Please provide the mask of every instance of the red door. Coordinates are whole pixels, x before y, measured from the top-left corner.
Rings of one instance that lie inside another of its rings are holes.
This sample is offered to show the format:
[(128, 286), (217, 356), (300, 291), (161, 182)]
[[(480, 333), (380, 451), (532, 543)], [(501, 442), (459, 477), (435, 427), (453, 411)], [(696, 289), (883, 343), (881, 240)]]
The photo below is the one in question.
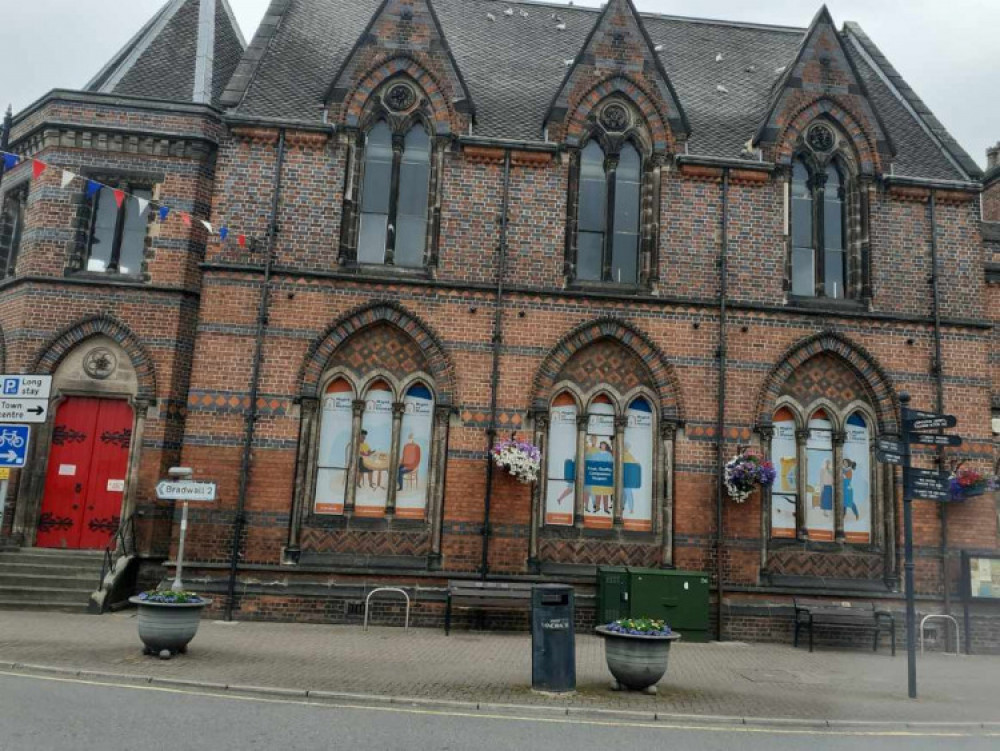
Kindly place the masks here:
[(128, 463), (133, 418), (131, 406), (124, 400), (70, 397), (59, 405), (56, 413), (36, 542), (41, 547), (104, 549), (119, 523)]

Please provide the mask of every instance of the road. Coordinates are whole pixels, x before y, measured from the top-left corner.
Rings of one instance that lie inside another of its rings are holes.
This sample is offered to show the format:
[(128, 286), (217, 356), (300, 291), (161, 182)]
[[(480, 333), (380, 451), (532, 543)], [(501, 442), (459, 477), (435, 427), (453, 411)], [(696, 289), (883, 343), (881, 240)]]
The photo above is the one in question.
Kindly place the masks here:
[(403, 751), (492, 751), (542, 748), (551, 751), (618, 748), (669, 748), (690, 750), (799, 751), (805, 744), (812, 750), (929, 750), (944, 747), (960, 751), (998, 748), (1000, 732), (987, 736), (984, 731), (929, 732), (900, 730), (843, 732), (826, 730), (731, 727), (690, 724), (682, 726), (649, 723), (641, 725), (618, 721), (484, 714), (445, 710), (332, 705), (295, 699), (226, 695), (153, 686), (119, 685), (51, 676), (0, 673), (0, 750), (5, 751), (132, 751), (163, 751), (261, 749)]

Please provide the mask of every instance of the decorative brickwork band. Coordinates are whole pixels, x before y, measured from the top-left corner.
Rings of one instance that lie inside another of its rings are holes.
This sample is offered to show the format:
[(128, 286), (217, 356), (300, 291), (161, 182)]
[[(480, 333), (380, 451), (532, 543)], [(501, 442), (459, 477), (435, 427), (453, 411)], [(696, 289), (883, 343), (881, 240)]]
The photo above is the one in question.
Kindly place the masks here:
[(790, 347), (766, 376), (757, 404), (756, 421), (758, 426), (770, 425), (777, 400), (785, 385), (802, 365), (814, 356), (824, 353), (836, 356), (851, 370), (868, 392), (866, 396), (876, 411), (880, 434), (897, 432), (898, 401), (889, 377), (871, 354), (842, 335), (834, 332), (823, 332), (807, 338)]
[(547, 409), (557, 379), (572, 356), (580, 350), (602, 339), (612, 339), (636, 355), (648, 372), (650, 383), (657, 393), (662, 419), (669, 422), (683, 422), (683, 407), (681, 402), (679, 382), (671, 365), (665, 356), (647, 336), (629, 323), (616, 318), (605, 317), (580, 325), (561, 339), (552, 349), (535, 375), (532, 396), (532, 408), (538, 410)]
[(127, 353), (136, 372), (138, 384), (137, 399), (155, 400), (157, 392), (154, 363), (146, 348), (128, 327), (106, 314), (101, 314), (76, 323), (64, 329), (51, 338), (40, 348), (40, 352), (31, 369), (33, 372), (52, 373), (67, 354), (77, 345), (86, 339), (100, 335), (105, 335), (119, 344)]
[(305, 358), (299, 376), (300, 396), (318, 398), (320, 381), (335, 351), (352, 335), (379, 323), (389, 324), (397, 328), (414, 342), (424, 357), (427, 367), (434, 379), (438, 404), (452, 405), (456, 401), (454, 368), (440, 340), (423, 321), (394, 301), (375, 301), (355, 309), (329, 328), (310, 348)]

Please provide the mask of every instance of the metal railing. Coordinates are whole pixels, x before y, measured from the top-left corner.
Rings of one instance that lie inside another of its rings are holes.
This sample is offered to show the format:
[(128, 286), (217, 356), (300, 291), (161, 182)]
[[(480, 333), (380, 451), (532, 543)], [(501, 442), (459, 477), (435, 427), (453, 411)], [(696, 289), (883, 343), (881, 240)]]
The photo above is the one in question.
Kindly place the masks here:
[(99, 583), (97, 588), (98, 592), (103, 588), (106, 575), (114, 570), (117, 561), (126, 556), (135, 555), (136, 549), (134, 513), (130, 515), (120, 523), (105, 549)]

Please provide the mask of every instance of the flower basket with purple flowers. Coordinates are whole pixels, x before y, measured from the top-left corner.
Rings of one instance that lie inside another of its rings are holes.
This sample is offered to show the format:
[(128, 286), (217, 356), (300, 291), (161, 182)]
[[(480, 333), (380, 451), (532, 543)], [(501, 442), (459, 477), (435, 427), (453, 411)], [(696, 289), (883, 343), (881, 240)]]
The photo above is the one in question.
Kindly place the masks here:
[(744, 503), (752, 492), (759, 487), (770, 487), (775, 480), (776, 472), (772, 463), (748, 450), (744, 450), (726, 464), (724, 472), (724, 482), (729, 496), (737, 503)]
[(523, 483), (536, 482), (540, 468), (540, 449), (528, 441), (522, 441), (512, 437), (508, 439), (502, 439), (495, 444), (491, 452), (496, 465), (510, 474)]
[(963, 469), (959, 468), (953, 473), (950, 479), (950, 493), (952, 501), (962, 501), (968, 498), (978, 496), (996, 488), (996, 478), (987, 478), (976, 470), (971, 468)]
[(663, 676), (667, 670), (669, 650), (673, 642), (680, 639), (681, 635), (675, 632), (662, 620), (643, 618), (624, 618), (596, 627), (597, 634), (604, 638), (606, 660), (609, 670), (614, 677), (612, 689), (617, 690), (630, 689), (656, 694), (656, 684)]
[(144, 654), (157, 655), (162, 659), (167, 659), (179, 653), (185, 654), (189, 643), (197, 632), (202, 612), (212, 601), (193, 592), (178, 590), (158, 589), (144, 592), (130, 598), (130, 602), (138, 607), (138, 634), (144, 645)]

